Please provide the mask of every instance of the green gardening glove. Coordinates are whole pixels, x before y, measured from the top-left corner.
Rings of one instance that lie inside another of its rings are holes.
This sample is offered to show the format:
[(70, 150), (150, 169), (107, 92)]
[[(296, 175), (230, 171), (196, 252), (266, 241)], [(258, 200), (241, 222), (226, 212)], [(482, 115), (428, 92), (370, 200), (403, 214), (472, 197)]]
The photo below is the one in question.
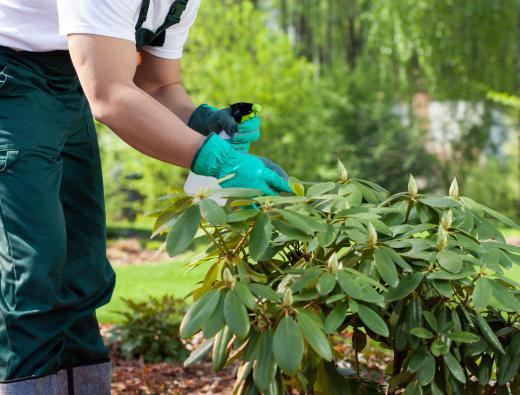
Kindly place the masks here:
[(255, 116), (243, 123), (237, 123), (233, 117), (230, 107), (221, 110), (217, 109), (206, 104), (203, 104), (194, 111), (189, 119), (188, 126), (198, 132), (206, 136), (213, 132), (220, 133), (223, 129), (231, 138), (229, 141), (235, 150), (241, 152), (248, 152), (251, 143), (260, 139), (260, 128), (261, 122), (259, 117)]
[(287, 182), (275, 172), (267, 167), (262, 160), (252, 155), (235, 151), (232, 146), (215, 134), (210, 134), (199, 150), (194, 159), (192, 164), (191, 169), (195, 174), (213, 177), (219, 179), (234, 173), (234, 177), (227, 180), (220, 185), (225, 188), (233, 187), (244, 188), (257, 189), (268, 195), (275, 195), (281, 192), (292, 192)]

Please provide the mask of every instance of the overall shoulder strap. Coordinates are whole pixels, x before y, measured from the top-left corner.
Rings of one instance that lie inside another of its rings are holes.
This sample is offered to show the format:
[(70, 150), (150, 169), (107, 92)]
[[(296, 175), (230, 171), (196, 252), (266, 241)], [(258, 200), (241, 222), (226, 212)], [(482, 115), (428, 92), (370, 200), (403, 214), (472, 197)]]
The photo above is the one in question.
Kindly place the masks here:
[(154, 32), (142, 27), (146, 20), (150, 4), (150, 0), (143, 0), (138, 22), (136, 26), (136, 43), (138, 48), (142, 48), (144, 46), (164, 46), (166, 35), (165, 33), (168, 28), (180, 22), (181, 17), (187, 6), (189, 0), (175, 0), (168, 13), (163, 24)]
[(170, 9), (163, 24), (158, 30), (157, 33), (161, 33), (170, 27), (174, 25), (179, 23), (182, 15), (186, 8), (189, 0), (175, 0)]
[(138, 20), (136, 25), (136, 29), (140, 29), (143, 25), (147, 18), (148, 13), (150, 4), (150, 0), (143, 0)]

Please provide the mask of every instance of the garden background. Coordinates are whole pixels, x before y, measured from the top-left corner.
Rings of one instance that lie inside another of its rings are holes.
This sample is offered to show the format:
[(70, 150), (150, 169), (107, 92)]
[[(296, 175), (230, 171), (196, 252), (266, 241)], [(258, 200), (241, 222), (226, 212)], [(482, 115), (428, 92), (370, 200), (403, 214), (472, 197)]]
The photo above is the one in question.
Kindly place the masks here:
[[(297, 178), (311, 181), (328, 180), (335, 175), (337, 158), (341, 158), (351, 174), (377, 183), (394, 192), (405, 189), (410, 172), (414, 175), (422, 192), (445, 193), (455, 176), (463, 194), (506, 214), (516, 221), (520, 219), (520, 2), (512, 0), (258, 0), (224, 0), (216, 2), (203, 1), (197, 22), (192, 29), (182, 62), (183, 82), (195, 102), (222, 107), (239, 100), (262, 104), (262, 139), (252, 147), (253, 153), (270, 157)], [(97, 125), (103, 160), (109, 228), (109, 253), (116, 266), (118, 282), (113, 302), (99, 312), (102, 323), (120, 322), (122, 317), (113, 312), (123, 309), (122, 297), (138, 300), (166, 294), (184, 297), (204, 274), (204, 267), (187, 274), (182, 264), (190, 254), (172, 260), (156, 252), (161, 241), (148, 241), (153, 220), (145, 215), (161, 207), (160, 197), (171, 187), (181, 187), (187, 174), (185, 170), (150, 159), (131, 149), (103, 126)], [(515, 230), (503, 229), (513, 242), (516, 236)], [(518, 270), (510, 275), (520, 281)]]

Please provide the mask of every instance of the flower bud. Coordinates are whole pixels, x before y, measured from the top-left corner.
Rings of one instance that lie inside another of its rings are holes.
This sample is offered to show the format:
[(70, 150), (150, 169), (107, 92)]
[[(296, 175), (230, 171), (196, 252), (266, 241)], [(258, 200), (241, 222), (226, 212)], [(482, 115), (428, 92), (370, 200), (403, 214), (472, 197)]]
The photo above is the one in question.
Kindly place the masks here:
[(367, 228), (368, 240), (368, 244), (372, 247), (376, 245), (378, 240), (377, 232), (373, 225), (369, 222)]
[(292, 291), (288, 286), (285, 290), (283, 298), (283, 304), (285, 307), (289, 307), (292, 306), (293, 302), (293, 296)]
[(413, 197), (417, 196), (418, 192), (418, 189), (415, 178), (414, 179), (413, 175), (410, 175), (409, 181), (408, 184), (408, 193)]
[(449, 192), (449, 196), (453, 198), (454, 199), (458, 199), (459, 195), (459, 190), (458, 183), (456, 178), (454, 178), (450, 187)]
[(329, 259), (328, 262), (328, 268), (331, 273), (336, 273), (337, 269), (338, 271), (339, 264), (336, 253), (333, 253)]
[(348, 171), (347, 170), (342, 162), (338, 159), (338, 164), (337, 168), (338, 176), (339, 181), (343, 183), (347, 183), (349, 179)]
[(443, 213), (441, 221), (441, 225), (445, 230), (449, 230), (452, 224), (453, 220), (453, 215), (452, 210), (448, 210)]
[(437, 246), (440, 251), (444, 250), (447, 247), (448, 243), (448, 234), (443, 227), (439, 227), (438, 235)]
[(230, 284), (234, 284), (235, 280), (235, 278), (229, 269), (229, 268), (226, 267), (224, 270), (223, 275), (223, 279), (225, 283)]

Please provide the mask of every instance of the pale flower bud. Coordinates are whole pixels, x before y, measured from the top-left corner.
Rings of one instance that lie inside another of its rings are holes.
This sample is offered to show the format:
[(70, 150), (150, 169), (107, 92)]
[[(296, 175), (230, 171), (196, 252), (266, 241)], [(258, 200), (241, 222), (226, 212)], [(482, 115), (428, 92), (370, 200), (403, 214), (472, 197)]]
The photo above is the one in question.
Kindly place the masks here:
[(444, 212), (442, 216), (441, 223), (442, 227), (446, 230), (449, 230), (452, 224), (453, 220), (453, 215), (452, 210), (448, 210)]
[(367, 228), (368, 240), (368, 244), (373, 247), (374, 246), (375, 246), (378, 240), (377, 232), (373, 225), (369, 222)]
[(418, 189), (415, 178), (411, 175), (410, 176), (408, 184), (408, 193), (413, 197), (417, 196), (418, 192)]
[(228, 284), (232, 284), (235, 282), (235, 278), (229, 269), (229, 268), (226, 267), (224, 270), (223, 275), (223, 280)]
[(449, 192), (449, 196), (453, 198), (454, 199), (458, 199), (459, 195), (459, 188), (458, 183), (456, 178), (454, 178), (450, 187)]
[(283, 304), (284, 306), (288, 307), (292, 306), (293, 302), (293, 296), (292, 291), (289, 287), (285, 290), (283, 298)]
[(448, 243), (448, 234), (444, 229), (443, 227), (439, 227), (437, 245), (438, 249), (442, 251), (443, 250), (447, 247)]
[(333, 253), (329, 259), (328, 262), (328, 267), (330, 272), (332, 273), (336, 273), (337, 269), (338, 271), (339, 264), (336, 253)]
[(348, 171), (347, 170), (342, 162), (338, 159), (338, 164), (337, 168), (338, 176), (339, 181), (343, 183), (347, 183), (349, 179)]

